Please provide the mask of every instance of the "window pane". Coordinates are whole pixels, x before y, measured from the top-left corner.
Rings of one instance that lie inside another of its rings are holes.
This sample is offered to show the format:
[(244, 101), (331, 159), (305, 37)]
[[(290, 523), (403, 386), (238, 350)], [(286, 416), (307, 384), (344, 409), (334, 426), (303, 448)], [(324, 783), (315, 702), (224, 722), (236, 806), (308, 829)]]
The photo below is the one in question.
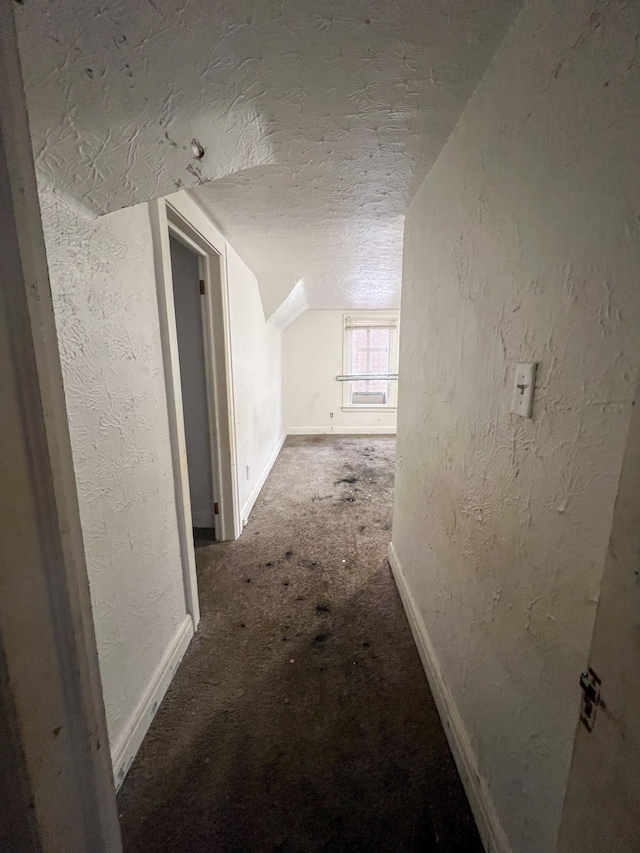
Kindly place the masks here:
[(370, 354), (370, 358), (369, 363), (371, 372), (380, 373), (384, 373), (388, 372), (389, 364), (389, 355), (388, 351), (372, 351)]
[(351, 331), (352, 341), (352, 349), (362, 349), (366, 348), (367, 344), (367, 330), (363, 329), (355, 329)]
[(367, 350), (358, 350), (353, 353), (352, 357), (351, 372), (354, 373), (358, 373), (367, 371)]
[[(390, 347), (392, 335), (390, 328), (354, 328), (349, 331), (349, 342), (350, 362), (348, 372), (352, 374), (387, 374), (390, 370)], [(349, 398), (352, 402), (354, 395), (363, 395), (358, 398), (355, 405), (381, 405), (388, 404), (390, 385), (389, 380), (368, 380), (366, 378), (349, 383)], [(373, 400), (366, 399), (368, 394), (374, 396)]]
[(389, 349), (390, 339), (390, 330), (387, 328), (382, 328), (378, 329), (370, 329), (370, 340), (369, 345), (371, 348)]

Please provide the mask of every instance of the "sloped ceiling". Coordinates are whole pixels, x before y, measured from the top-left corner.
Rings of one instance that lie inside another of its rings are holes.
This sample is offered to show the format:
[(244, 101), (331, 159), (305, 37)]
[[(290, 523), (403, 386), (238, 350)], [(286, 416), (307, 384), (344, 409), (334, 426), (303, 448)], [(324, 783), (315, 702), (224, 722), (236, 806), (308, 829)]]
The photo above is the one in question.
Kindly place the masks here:
[(399, 306), (403, 217), (412, 197), (432, 165), (520, 6), (517, 0), (211, 0), (27, 0), (17, 10), (21, 49), (37, 165), (41, 179), (101, 213), (189, 188), (258, 277), (267, 318), (288, 304), (303, 308), (390, 308)]

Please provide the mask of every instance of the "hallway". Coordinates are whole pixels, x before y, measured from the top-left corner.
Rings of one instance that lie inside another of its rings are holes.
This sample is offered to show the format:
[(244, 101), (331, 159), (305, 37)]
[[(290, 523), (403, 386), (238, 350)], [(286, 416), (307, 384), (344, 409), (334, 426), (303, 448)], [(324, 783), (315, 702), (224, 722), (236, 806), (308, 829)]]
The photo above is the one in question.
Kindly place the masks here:
[(383, 853), (406, 851), (481, 851), (481, 846), (385, 556), (391, 531), (395, 437), (289, 436), (239, 541), (199, 548), (198, 561), (202, 622), (118, 796), (125, 851), (132, 853), (167, 853), (175, 851), (237, 853), (340, 851)]

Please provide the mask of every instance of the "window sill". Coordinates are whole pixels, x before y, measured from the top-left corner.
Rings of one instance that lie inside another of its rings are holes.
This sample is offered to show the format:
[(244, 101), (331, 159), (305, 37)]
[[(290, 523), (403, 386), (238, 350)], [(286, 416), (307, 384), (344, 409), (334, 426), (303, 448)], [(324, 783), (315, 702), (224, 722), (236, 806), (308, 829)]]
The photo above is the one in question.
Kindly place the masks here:
[(394, 412), (397, 410), (397, 406), (385, 405), (377, 405), (358, 404), (354, 405), (341, 406), (341, 411), (387, 411)]

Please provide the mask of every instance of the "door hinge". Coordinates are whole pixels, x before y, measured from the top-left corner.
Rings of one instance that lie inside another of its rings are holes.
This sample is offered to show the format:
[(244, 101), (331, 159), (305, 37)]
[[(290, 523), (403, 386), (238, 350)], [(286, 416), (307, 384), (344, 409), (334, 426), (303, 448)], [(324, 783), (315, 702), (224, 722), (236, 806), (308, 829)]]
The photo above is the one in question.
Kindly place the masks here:
[(601, 680), (590, 667), (587, 672), (581, 674), (580, 679), (580, 686), (583, 692), (581, 704), (580, 719), (583, 724), (588, 731), (592, 732), (594, 727), (597, 707), (600, 706), (606, 707), (600, 692)]
[(203, 295), (205, 294), (205, 281), (203, 280), (199, 280), (200, 294)]
[(217, 515), (219, 514), (219, 505), (216, 501), (214, 504), (214, 514)]

